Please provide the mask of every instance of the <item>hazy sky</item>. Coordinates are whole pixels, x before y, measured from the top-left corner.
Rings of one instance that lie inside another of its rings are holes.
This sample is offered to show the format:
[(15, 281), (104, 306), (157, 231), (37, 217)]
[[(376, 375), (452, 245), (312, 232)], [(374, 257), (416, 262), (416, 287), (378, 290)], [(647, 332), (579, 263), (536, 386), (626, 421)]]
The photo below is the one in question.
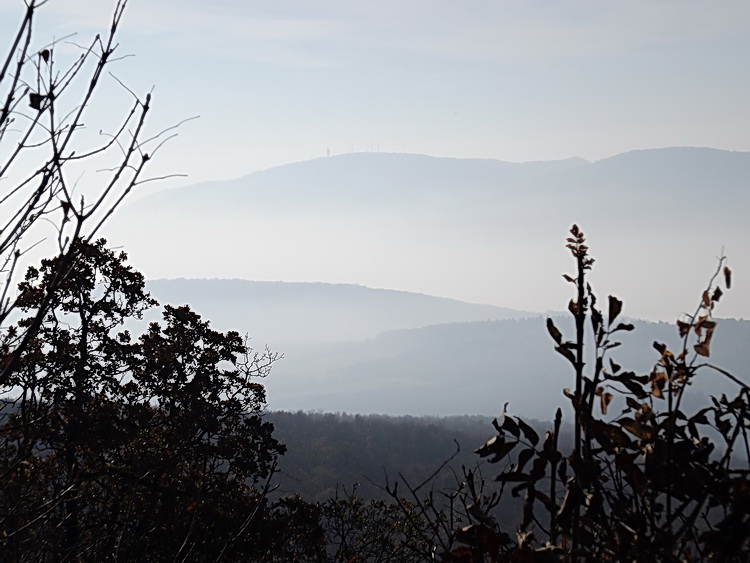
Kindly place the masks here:
[[(433, 0), (358, 2), (347, 0), (130, 0), (120, 40), (120, 53), (137, 55), (118, 63), (117, 75), (139, 93), (155, 87), (153, 129), (196, 115), (201, 118), (182, 127), (180, 138), (162, 153), (155, 169), (190, 174), (172, 185), (239, 176), (256, 170), (327, 154), (372, 150), (521, 161), (581, 157), (594, 160), (636, 148), (686, 145), (750, 151), (750, 62), (750, 3), (745, 0), (702, 1), (686, 0), (573, 1)], [(114, 1), (52, 0), (40, 14), (38, 41), (76, 31), (80, 42), (106, 27)], [(0, 0), (0, 34), (7, 36), (22, 16), (23, 0)]]

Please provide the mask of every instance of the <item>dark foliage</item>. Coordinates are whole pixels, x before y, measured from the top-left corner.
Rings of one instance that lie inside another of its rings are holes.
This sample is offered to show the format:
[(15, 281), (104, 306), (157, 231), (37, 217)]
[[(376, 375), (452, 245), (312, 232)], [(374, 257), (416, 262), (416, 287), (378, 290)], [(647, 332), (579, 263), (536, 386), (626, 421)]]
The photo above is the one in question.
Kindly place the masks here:
[[(577, 264), (576, 276), (563, 276), (576, 288), (576, 297), (570, 301), (569, 310), (575, 321), (575, 337), (568, 341), (550, 318), (546, 326), (558, 353), (573, 367), (576, 388), (564, 390), (574, 409), (574, 438), (572, 450), (564, 456), (559, 439), (562, 412), (558, 409), (553, 429), (541, 435), (520, 418), (507, 415), (493, 422), (497, 435), (476, 451), (480, 457), (502, 468), (492, 481), (477, 471), (466, 470), (460, 488), (446, 496), (454, 502), (448, 510), (436, 510), (434, 501), (420, 502), (419, 489), (404, 483), (417, 508), (415, 512), (440, 532), (430, 539), (444, 561), (469, 562), (575, 560), (647, 561), (750, 560), (750, 443), (748, 439), (750, 387), (741, 380), (707, 362), (717, 322), (713, 319), (713, 310), (723, 294), (718, 277), (727, 290), (731, 285), (731, 271), (721, 261), (695, 312), (676, 323), (681, 346), (674, 350), (659, 342), (652, 343), (657, 356), (650, 373), (638, 374), (623, 369), (612, 357), (611, 351), (619, 346), (618, 333), (634, 330), (631, 324), (618, 321), (623, 303), (615, 297), (608, 297), (606, 313), (598, 308), (596, 296), (585, 279), (593, 264), (582, 232), (575, 225), (567, 242)], [(683, 399), (693, 381), (710, 370), (734, 382), (737, 395), (712, 397), (711, 402), (695, 412), (684, 412)], [(496, 512), (503, 496), (517, 498), (521, 524), (515, 531), (502, 526)], [(388, 488), (395, 503), (400, 503), (396, 485)], [(444, 524), (459, 517), (463, 524), (452, 528)]]
[(367, 500), (357, 495), (355, 486), (350, 493), (337, 491), (334, 497), (321, 503), (321, 510), (328, 548), (328, 560), (332, 562), (347, 561), (357, 561), (373, 563), (420, 563), (430, 546), (424, 539), (429, 536), (424, 532), (427, 524), (418, 514), (416, 506), (404, 501), (401, 505), (382, 500), (373, 499)]
[[(266, 481), (272, 474), (276, 458), (285, 449), (272, 436), (273, 426), (261, 418), (266, 394), (256, 379), (266, 375), (277, 356), (269, 352), (254, 353), (238, 333), (217, 333), (187, 307), (164, 307), (162, 323), (153, 323), (136, 339), (122, 325), (156, 304), (144, 291), (144, 278), (124, 263), (125, 255), (107, 251), (102, 240), (92, 244), (77, 240), (73, 270), (64, 283), (49, 287), (59, 260), (44, 261), (40, 269), (31, 268), (20, 288), (22, 311), (30, 316), (19, 321), (20, 327), (33, 320), (42, 299), (50, 300), (49, 311), (6, 388), (5, 415), (0, 431), (0, 470), (3, 476), (0, 500), (0, 552), (5, 560), (16, 558), (38, 561), (165, 560), (291, 560), (294, 556), (313, 554), (323, 546), (314, 506), (288, 498), (272, 506), (268, 501)], [(296, 526), (307, 541), (299, 541), (287, 532)]]

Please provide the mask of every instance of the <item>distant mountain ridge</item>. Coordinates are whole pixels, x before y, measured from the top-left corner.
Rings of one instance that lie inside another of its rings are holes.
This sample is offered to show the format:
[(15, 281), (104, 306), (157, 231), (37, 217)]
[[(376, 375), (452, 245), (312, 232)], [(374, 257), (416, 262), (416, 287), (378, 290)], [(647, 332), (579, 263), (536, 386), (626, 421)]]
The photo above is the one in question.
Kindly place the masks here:
[(223, 330), (249, 331), (254, 340), (269, 344), (275, 348), (291, 343), (306, 343), (338, 342), (373, 338), (383, 331), (401, 328), (406, 329), (450, 322), (519, 318), (536, 315), (535, 313), (389, 289), (376, 289), (350, 284), (336, 284), (305, 282), (284, 282), (213, 279), (148, 280), (147, 288), (158, 301), (178, 305), (186, 303)]
[[(458, 159), (387, 153), (352, 153), (280, 166), (231, 180), (160, 191), (122, 208), (107, 227), (110, 243), (124, 246), (149, 278), (204, 277), (359, 283), (371, 287), (389, 287), (526, 310), (562, 308), (569, 298), (559, 276), (570, 264), (561, 243), (573, 222), (584, 228), (597, 261), (596, 279), (605, 289), (625, 297), (633, 317), (671, 320), (691, 306), (715, 264), (715, 258), (724, 248), (739, 279), (750, 279), (750, 257), (743, 248), (750, 237), (750, 153), (680, 147), (633, 151), (591, 163), (578, 159), (550, 162), (511, 163), (488, 159)], [(750, 291), (740, 285), (722, 305), (725, 316), (750, 317)]]
[(407, 199), (428, 196), (462, 185), (474, 189), (494, 189), (499, 181), (520, 179), (590, 164), (582, 159), (575, 158), (558, 161), (543, 161), (524, 163), (514, 163), (491, 159), (462, 159), (398, 153), (350, 153), (292, 163), (252, 173), (236, 179), (204, 183), (161, 191), (151, 195), (143, 203), (149, 206), (168, 201), (173, 204), (176, 195), (185, 203), (196, 201), (217, 206), (246, 200), (251, 196), (255, 202), (274, 203), (282, 195), (285, 203), (293, 206), (334, 200), (339, 204), (355, 196), (357, 205), (382, 202), (395, 193)]
[(286, 205), (296, 206), (326, 202), (345, 203), (353, 196), (355, 205), (372, 205), (398, 195), (400, 204), (461, 188), (461, 194), (495, 193), (510, 185), (518, 187), (554, 187), (549, 181), (552, 175), (556, 184), (569, 187), (573, 181), (586, 185), (599, 181), (603, 191), (612, 181), (646, 189), (655, 184), (667, 187), (676, 182), (690, 191), (710, 180), (719, 192), (731, 191), (737, 184), (747, 185), (750, 168), (750, 153), (693, 147), (674, 147), (670, 148), (635, 150), (592, 162), (577, 158), (554, 161), (537, 161), (518, 163), (492, 159), (453, 158), (401, 153), (350, 153), (292, 163), (256, 172), (231, 180), (208, 182), (156, 192), (137, 205), (154, 205), (164, 202), (174, 203), (177, 196), (182, 203), (199, 202), (213, 207), (235, 202), (275, 203), (281, 196)]

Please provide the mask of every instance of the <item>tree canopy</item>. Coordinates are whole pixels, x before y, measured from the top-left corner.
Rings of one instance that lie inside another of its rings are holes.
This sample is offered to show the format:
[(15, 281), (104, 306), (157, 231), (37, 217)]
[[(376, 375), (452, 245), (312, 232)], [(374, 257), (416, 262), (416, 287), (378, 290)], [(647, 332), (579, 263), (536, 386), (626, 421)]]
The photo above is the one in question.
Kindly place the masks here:
[(36, 336), (30, 343), (6, 389), (1, 431), (0, 466), (3, 476), (0, 515), (4, 553), (24, 552), (36, 560), (102, 560), (117, 557), (127, 560), (162, 560), (177, 556), (202, 560), (249, 558), (260, 560), (266, 553), (283, 554), (280, 535), (269, 528), (274, 510), (294, 511), (305, 507), (287, 500), (273, 509), (268, 505), (262, 482), (271, 475), (276, 459), (285, 449), (272, 436), (273, 426), (261, 418), (266, 396), (258, 379), (265, 376), (278, 356), (268, 351), (253, 352), (238, 332), (218, 333), (188, 307), (164, 306), (162, 322), (153, 322), (136, 338), (124, 326), (156, 304), (144, 290), (144, 278), (125, 263), (126, 254), (108, 250), (103, 239), (91, 244), (78, 239), (72, 271), (63, 284), (49, 287), (59, 259), (44, 261), (39, 269), (30, 268), (20, 287), (22, 326), (33, 318), (43, 298), (52, 303)]

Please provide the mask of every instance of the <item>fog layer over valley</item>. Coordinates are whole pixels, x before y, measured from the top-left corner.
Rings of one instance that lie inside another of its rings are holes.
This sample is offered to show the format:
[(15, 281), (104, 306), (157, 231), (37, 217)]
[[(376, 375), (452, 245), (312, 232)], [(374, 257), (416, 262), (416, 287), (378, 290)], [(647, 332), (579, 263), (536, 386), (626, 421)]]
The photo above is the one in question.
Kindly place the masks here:
[[(161, 303), (189, 303), (218, 329), (248, 331), (254, 348), (268, 346), (285, 355), (265, 381), (270, 409), (436, 416), (467, 414), (498, 416), (507, 401), (511, 413), (550, 421), (557, 406), (569, 404), (561, 389), (573, 386), (572, 371), (567, 361), (555, 352), (543, 316), (415, 294), (342, 285), (182, 279), (150, 281), (148, 288)], [(611, 357), (625, 368), (647, 375), (660, 357), (651, 345), (655, 340), (677, 348), (679, 340), (675, 325), (668, 323), (635, 322), (635, 331), (621, 334), (622, 346), (611, 350)], [(740, 375), (750, 359), (750, 322), (722, 318), (714, 336), (711, 363)], [(687, 407), (704, 402), (707, 394), (718, 395), (733, 389), (722, 376), (706, 370), (686, 398)], [(554, 313), (557, 326), (571, 339), (575, 333), (567, 313)], [(615, 402), (613, 412), (622, 406)]]

